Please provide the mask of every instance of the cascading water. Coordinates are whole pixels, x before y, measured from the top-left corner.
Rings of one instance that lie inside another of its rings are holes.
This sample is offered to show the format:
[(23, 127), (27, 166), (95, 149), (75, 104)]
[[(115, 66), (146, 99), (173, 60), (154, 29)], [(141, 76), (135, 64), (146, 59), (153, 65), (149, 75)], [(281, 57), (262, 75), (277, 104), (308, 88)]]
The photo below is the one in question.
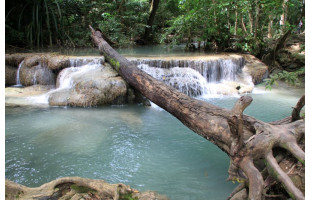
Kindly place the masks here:
[(16, 85), (13, 86), (15, 87), (22, 87), (22, 85), (20, 81), (20, 71), (24, 63), (24, 60), (19, 64), (16, 76)]
[[(189, 58), (185, 59), (175, 59), (171, 60), (163, 59), (129, 59), (140, 68), (155, 78), (164, 82), (169, 85), (190, 96), (201, 96), (206, 98), (210, 97), (228, 95), (237, 95), (241, 93), (247, 93), (252, 91), (254, 86), (251, 80), (251, 77), (242, 71), (244, 64), (244, 60), (242, 56), (235, 58), (197, 59), (189, 60)], [(70, 67), (63, 69), (58, 76), (56, 85), (56, 89), (51, 91), (44, 95), (28, 98), (35, 103), (48, 104), (49, 96), (54, 92), (74, 87), (74, 79), (81, 75), (90, 71), (98, 69), (104, 61), (102, 58), (89, 57), (85, 58), (75, 58), (70, 60)]]
[(97, 58), (93, 57), (85, 58), (86, 57), (82, 58), (84, 57), (80, 58), (70, 59), (70, 67), (80, 67), (86, 65), (98, 65), (104, 62), (103, 58)]
[(57, 87), (55, 90), (52, 90), (45, 94), (37, 96), (29, 97), (28, 98), (29, 101), (34, 102), (40, 104), (49, 104), (48, 100), (50, 95), (55, 92), (62, 90), (67, 89), (74, 87), (74, 83), (73, 79), (78, 76), (87, 72), (98, 69), (103, 61), (103, 59), (101, 58), (80, 58), (76, 59), (71, 59), (70, 62), (70, 67), (64, 69), (60, 72), (58, 76)]
[(190, 96), (196, 96), (204, 94), (207, 87), (207, 83), (205, 78), (198, 72), (193, 69), (189, 68), (185, 68), (175, 67), (167, 69), (163, 68), (151, 67), (149, 65), (143, 64), (139, 64), (138, 67), (153, 77), (164, 82), (169, 85)]
[(193, 60), (186, 60), (176, 59), (172, 60), (158, 59), (131, 59), (131, 61), (138, 65), (138, 67), (157, 79), (160, 80), (186, 94), (192, 96), (197, 96), (201, 95), (207, 97), (226, 95), (237, 95), (240, 93), (244, 93), (251, 92), (254, 86), (251, 79), (251, 76), (243, 72), (242, 69), (244, 66), (244, 58), (240, 56), (236, 58), (222, 58), (206, 60), (199, 59)]

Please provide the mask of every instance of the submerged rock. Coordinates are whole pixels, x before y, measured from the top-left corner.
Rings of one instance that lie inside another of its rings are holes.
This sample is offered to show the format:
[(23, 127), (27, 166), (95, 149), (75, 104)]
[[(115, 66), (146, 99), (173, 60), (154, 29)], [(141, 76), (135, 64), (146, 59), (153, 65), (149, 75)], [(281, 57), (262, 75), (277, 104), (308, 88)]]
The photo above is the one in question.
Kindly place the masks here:
[(47, 106), (47, 103), (42, 102), (37, 100), (34, 102), (33, 98), (42, 96), (49, 92), (50, 91), (56, 87), (53, 85), (31, 85), (33, 86), (23, 87), (6, 87), (5, 90), (5, 106), (11, 106), (15, 107), (16, 106)]
[(153, 191), (143, 192), (133, 189), (129, 186), (120, 183), (118, 184), (109, 184), (102, 180), (98, 180), (82, 178), (78, 177), (63, 177), (42, 185), (39, 187), (32, 188), (21, 185), (8, 180), (5, 181), (5, 199), (10, 200), (20, 199), (23, 200), (46, 199), (91, 199), (95, 200), (106, 199), (116, 199), (114, 200), (123, 199), (134, 199), (136, 198), (142, 200), (168, 200), (168, 198), (164, 196), (160, 195)]

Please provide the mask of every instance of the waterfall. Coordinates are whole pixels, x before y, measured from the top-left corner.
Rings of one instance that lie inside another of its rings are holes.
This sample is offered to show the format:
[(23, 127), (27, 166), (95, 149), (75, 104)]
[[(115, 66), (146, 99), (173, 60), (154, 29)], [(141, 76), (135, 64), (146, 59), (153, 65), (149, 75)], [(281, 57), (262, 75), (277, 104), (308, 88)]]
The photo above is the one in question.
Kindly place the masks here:
[(78, 67), (86, 65), (95, 65), (102, 64), (104, 61), (104, 59), (99, 57), (76, 57), (74, 58), (69, 60), (70, 62), (70, 67)]
[(64, 89), (66, 88), (70, 88), (74, 87), (74, 77), (75, 77), (88, 72), (99, 68), (100, 66), (101, 68), (101, 64), (93, 63), (88, 63), (88, 64), (77, 67), (71, 67), (63, 69), (58, 76), (58, 87), (56, 90)]
[(175, 67), (167, 69), (163, 68), (151, 67), (149, 65), (143, 64), (139, 64), (138, 67), (153, 77), (164, 82), (169, 85), (190, 96), (196, 96), (204, 94), (207, 87), (207, 82), (201, 74), (193, 69), (189, 68), (185, 68)]
[(191, 68), (199, 72), (209, 82), (214, 82), (223, 80), (223, 79), (232, 81), (236, 79), (236, 74), (241, 72), (245, 62), (244, 58), (240, 56), (236, 58), (222, 58), (205, 60), (203, 59), (194, 60), (189, 58), (187, 60), (177, 59), (173, 60), (159, 59), (129, 59), (134, 63), (138, 65), (141, 64), (146, 64), (153, 67), (162, 68), (171, 68), (176, 67), (187, 68)]
[(151, 58), (153, 59), (140, 59), (130, 58), (131, 62), (135, 63), (141, 69), (155, 78), (162, 81), (184, 93), (191, 96), (197, 96), (202, 95), (206, 97), (227, 95), (237, 95), (240, 93), (246, 93), (251, 92), (254, 86), (252, 82), (251, 76), (242, 71), (246, 60), (241, 56), (227, 56), (225, 57), (220, 57), (212, 59), (189, 59), (191, 58), (183, 59), (172, 59), (174, 60)]
[(24, 61), (24, 60), (19, 64), (16, 76), (16, 85), (13, 86), (18, 87), (22, 87), (22, 85), (20, 81), (20, 71), (23, 65)]
[(70, 67), (63, 69), (59, 74), (57, 78), (57, 88), (46, 93), (42, 95), (37, 96), (29, 97), (26, 99), (34, 103), (41, 104), (49, 104), (48, 100), (50, 95), (55, 92), (62, 90), (69, 89), (73, 87), (74, 87), (74, 78), (80, 75), (97, 69), (101, 67), (102, 59), (102, 58), (79, 58), (75, 59), (70, 59)]

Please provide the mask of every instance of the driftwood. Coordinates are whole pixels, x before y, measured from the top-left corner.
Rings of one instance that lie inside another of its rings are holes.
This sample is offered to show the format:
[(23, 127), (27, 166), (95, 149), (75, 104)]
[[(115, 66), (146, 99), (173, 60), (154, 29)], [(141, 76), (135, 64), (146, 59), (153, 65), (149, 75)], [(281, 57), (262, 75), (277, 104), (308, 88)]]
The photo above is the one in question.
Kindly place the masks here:
[(10, 200), (22, 199), (27, 200), (40, 200), (73, 199), (82, 199), (103, 200), (107, 199), (112, 200), (117, 200), (126, 199), (130, 197), (133, 199), (137, 198), (143, 200), (168, 200), (165, 196), (160, 195), (155, 192), (151, 191), (144, 192), (142, 193), (137, 190), (133, 189), (129, 186), (122, 184), (109, 184), (102, 180), (89, 179), (78, 177), (63, 177), (44, 184), (38, 187), (31, 188), (13, 182), (5, 179), (5, 199)]
[[(230, 110), (215, 106), (200, 100), (194, 99), (155, 79), (136, 67), (135, 65), (119, 54), (103, 39), (100, 32), (96, 31), (90, 26), (92, 39), (106, 59), (123, 78), (132, 86), (153, 102), (167, 111), (196, 133), (215, 144), (229, 156), (231, 160), (230, 172), (230, 179), (239, 181), (245, 183), (244, 186), (248, 187), (248, 199), (264, 199), (264, 180), (267, 176), (261, 172), (265, 170), (267, 175), (271, 175), (274, 179), (283, 184), (284, 188), (291, 197), (298, 200), (305, 199), (304, 194), (294, 184), (285, 172), (283, 172), (273, 154), (273, 149), (279, 147), (291, 153), (300, 162), (304, 165), (305, 161), (305, 152), (298, 146), (297, 142), (304, 136), (305, 130), (305, 122), (302, 118), (294, 121), (295, 115), (289, 120), (284, 121), (284, 124), (276, 125), (258, 120), (252, 117), (242, 114), (243, 110), (248, 106), (251, 100), (246, 98), (244, 102), (241, 98), (234, 109)], [(295, 110), (300, 111), (299, 107)], [(260, 163), (259, 168), (257, 163)]]

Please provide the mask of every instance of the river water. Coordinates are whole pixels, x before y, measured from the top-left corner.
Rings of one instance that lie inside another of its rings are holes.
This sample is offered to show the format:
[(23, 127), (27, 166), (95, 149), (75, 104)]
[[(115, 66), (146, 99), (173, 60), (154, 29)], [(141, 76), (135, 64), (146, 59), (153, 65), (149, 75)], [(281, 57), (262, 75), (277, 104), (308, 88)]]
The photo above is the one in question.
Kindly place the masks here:
[[(6, 148), (6, 178), (31, 187), (37, 186), (63, 176), (78, 176), (97, 179), (103, 179), (110, 183), (117, 183), (122, 182), (140, 190), (154, 190), (166, 195), (171, 199), (225, 199), (236, 185), (226, 181), (229, 158), (214, 145), (190, 130), (165, 111), (155, 106), (147, 107), (136, 105), (126, 105), (124, 106), (108, 106), (93, 108), (71, 108), (49, 107), (45, 108), (23, 107), (6, 107)], [(266, 121), (280, 119), (290, 114), (292, 106), (296, 104), (299, 96), (295, 93), (286, 93), (287, 90), (275, 90), (268, 92), (264, 92), (250, 95), (254, 98), (252, 105), (246, 109), (245, 113)], [(222, 98), (204, 99), (207, 101), (230, 109), (237, 99), (235, 96)]]
[[(171, 200), (204, 199), (221, 200), (226, 198), (237, 184), (226, 182), (229, 160), (227, 155), (214, 145), (190, 130), (171, 115), (155, 105), (151, 107), (146, 107), (139, 105), (123, 105), (121, 106), (105, 106), (93, 108), (55, 107), (6, 107), (5, 114), (5, 175), (8, 179), (27, 186), (35, 187), (60, 177), (69, 176), (77, 176), (96, 179), (102, 179), (110, 183), (124, 183), (141, 191), (152, 190), (168, 196)], [(263, 87), (256, 87), (251, 95), (254, 99), (251, 105), (245, 110), (245, 114), (250, 115), (264, 121), (278, 120), (290, 115), (292, 105), (293, 107), (304, 92), (303, 89), (282, 88), (265, 91)], [(200, 96), (199, 98), (210, 103), (227, 108), (231, 108), (238, 97), (205, 98)]]

